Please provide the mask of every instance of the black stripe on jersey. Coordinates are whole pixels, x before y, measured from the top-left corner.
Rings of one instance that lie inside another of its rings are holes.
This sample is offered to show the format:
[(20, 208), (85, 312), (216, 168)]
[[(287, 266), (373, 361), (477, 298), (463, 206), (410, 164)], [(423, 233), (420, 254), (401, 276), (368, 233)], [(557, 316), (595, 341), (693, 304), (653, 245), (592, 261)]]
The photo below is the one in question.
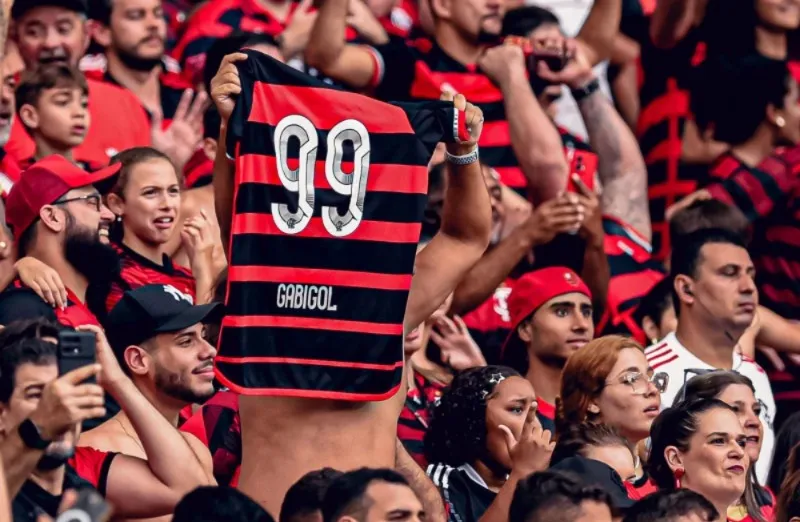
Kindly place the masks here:
[(217, 18), (217, 22), (228, 26), (235, 30), (240, 27), (242, 19), (244, 18), (244, 12), (240, 9), (229, 9), (223, 13)]
[[(428, 153), (417, 136), (412, 133), (376, 133), (370, 132), (370, 164), (407, 165), (427, 166)], [(275, 156), (274, 141), (274, 126), (253, 122), (248, 122), (239, 141), (240, 146), (239, 155), (252, 154)], [(318, 129), (319, 141), (317, 152), (317, 158), (325, 158), (327, 154), (327, 131)], [(296, 140), (290, 140), (287, 154), (289, 158), (294, 159), (298, 158), (299, 144)], [(352, 161), (353, 155), (351, 143), (345, 141), (343, 161)], [(408, 163), (414, 159), (419, 163)]]
[[(318, 330), (291, 328), (225, 326), (221, 332), (220, 341), (226, 347), (224, 357), (269, 357), (346, 362), (363, 362), (367, 359), (371, 364), (392, 365), (402, 359), (402, 338), (396, 335), (376, 334), (357, 332)], [(337, 342), (335, 346), (330, 345), (331, 336), (322, 334), (334, 335)], [(389, 347), (389, 349), (375, 349), (375, 347)], [(305, 381), (312, 382), (316, 384), (315, 380)]]
[(518, 167), (519, 164), (514, 154), (513, 149), (510, 145), (506, 146), (481, 147), (480, 151), (481, 159), (487, 164), (495, 168)]
[[(231, 261), (232, 266), (272, 266), (382, 273), (393, 275), (409, 273), (409, 267), (413, 266), (416, 253), (416, 245), (404, 243), (392, 243), (356, 240), (343, 240), (339, 238), (307, 238), (290, 235), (235, 234), (233, 238)], [(331, 258), (331, 252), (346, 252), (346, 255)]]
[[(408, 290), (390, 290), (352, 287), (346, 286), (330, 286), (330, 305), (336, 305), (336, 310), (325, 310), (284, 307), (278, 307), (278, 283), (270, 282), (240, 282), (230, 281), (228, 298), (231, 305), (226, 310), (228, 314), (303, 317), (318, 317), (328, 319), (394, 324), (402, 324), (408, 295)], [(246, 310), (239, 310), (236, 304), (246, 303)], [(284, 283), (285, 287), (295, 283)]]
[[(410, 194), (369, 191), (366, 197), (363, 212), (363, 220), (396, 223), (419, 223), (423, 217), (427, 196), (423, 194)], [(287, 204), (292, 212), (296, 211), (299, 197), (297, 193), (291, 192), (280, 186), (257, 183), (242, 183), (238, 188), (235, 206), (235, 214), (260, 213), (271, 215), (271, 203)], [(351, 198), (337, 193), (335, 191), (315, 188), (315, 203), (313, 217), (321, 217), (324, 206), (335, 206), (342, 216), (346, 213)]]

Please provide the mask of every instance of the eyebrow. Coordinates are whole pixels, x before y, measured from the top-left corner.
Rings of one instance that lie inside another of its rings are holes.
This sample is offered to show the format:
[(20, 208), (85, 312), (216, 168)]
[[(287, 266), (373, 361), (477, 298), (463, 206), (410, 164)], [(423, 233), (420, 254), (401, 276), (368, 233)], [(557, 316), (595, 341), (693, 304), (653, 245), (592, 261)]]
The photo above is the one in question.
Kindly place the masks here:
[(714, 436), (719, 436), (727, 438), (731, 438), (731, 434), (726, 432), (713, 432), (707, 436), (707, 438), (716, 437)]
[(582, 304), (569, 301), (558, 301), (560, 302), (555, 302), (551, 304), (550, 308), (569, 307), (574, 307), (579, 306)]

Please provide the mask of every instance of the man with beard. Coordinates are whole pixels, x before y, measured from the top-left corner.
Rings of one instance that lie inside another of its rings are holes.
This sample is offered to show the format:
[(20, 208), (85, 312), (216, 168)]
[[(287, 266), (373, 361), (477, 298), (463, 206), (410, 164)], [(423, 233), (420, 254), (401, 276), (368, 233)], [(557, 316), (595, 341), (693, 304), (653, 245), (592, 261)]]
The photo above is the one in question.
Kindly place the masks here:
[[(58, 326), (40, 322), (10, 325), (0, 336), (0, 369), (3, 375), (0, 397), (1, 427), (5, 436), (0, 444), (10, 495), (14, 497), (14, 521), (35, 521), (41, 512), (55, 518), (63, 492), (67, 489), (94, 486), (114, 505), (115, 516), (142, 518), (169, 514), (184, 495), (200, 486), (213, 484), (213, 479), (205, 471), (198, 455), (141, 394), (121, 369), (101, 330), (95, 326), (83, 327), (83, 331), (95, 335), (97, 364), (89, 365), (59, 376), (55, 338), (58, 334)], [(103, 388), (123, 406), (147, 450), (146, 459), (104, 452), (91, 448), (75, 448), (82, 420), (102, 415)], [(84, 382), (88, 377), (97, 377), (102, 386)]]
[(197, 139), (185, 142), (186, 146), (168, 153), (178, 169), (182, 169), (195, 151), (201, 139), (202, 118), (207, 98), (206, 93), (201, 93), (192, 101), (192, 86), (181, 75), (167, 70), (164, 56), (167, 27), (161, 0), (99, 0), (93, 4), (92, 18), (97, 22), (92, 38), (105, 49), (106, 71), (91, 71), (87, 75), (125, 88), (136, 96), (150, 116), (154, 126), (170, 127), (175, 120), (190, 122)]
[[(22, 2), (16, 1), (12, 9), (13, 27), (11, 39), (15, 41), (27, 69), (32, 70), (42, 63), (63, 62), (76, 67), (86, 50), (89, 41), (86, 25), (87, 6), (85, 0), (31, 0)], [(108, 163), (108, 159), (118, 151), (132, 147), (150, 145), (151, 131), (146, 115), (135, 97), (121, 88), (98, 81), (89, 81), (89, 105), (92, 124), (83, 144), (75, 150), (75, 160), (104, 165)], [(34, 143), (19, 122), (15, 120), (6, 150), (16, 158), (27, 158), (34, 155)], [(118, 125), (123, 120), (126, 125)]]
[(555, 432), (555, 400), (559, 392), (562, 369), (569, 356), (592, 339), (594, 334), (591, 293), (585, 283), (572, 270), (562, 267), (549, 267), (526, 274), (514, 283), (508, 301), (512, 330), (503, 347), (501, 358), (501, 363), (516, 370), (530, 381), (534, 388), (538, 404), (536, 414), (544, 429)]
[(17, 244), (19, 257), (30, 256), (49, 266), (57, 273), (67, 290), (67, 306), (53, 310), (36, 293), (37, 287), (27, 288), (17, 279), (0, 296), (0, 325), (17, 320), (46, 317), (72, 327), (86, 324), (99, 325), (98, 320), (86, 305), (89, 282), (101, 284), (111, 280), (119, 269), (117, 255), (107, 243), (108, 227), (114, 216), (102, 203), (100, 193), (92, 184), (107, 182), (119, 169), (119, 164), (90, 174), (60, 156), (52, 155), (32, 165), (12, 188), (6, 203), (6, 220)]

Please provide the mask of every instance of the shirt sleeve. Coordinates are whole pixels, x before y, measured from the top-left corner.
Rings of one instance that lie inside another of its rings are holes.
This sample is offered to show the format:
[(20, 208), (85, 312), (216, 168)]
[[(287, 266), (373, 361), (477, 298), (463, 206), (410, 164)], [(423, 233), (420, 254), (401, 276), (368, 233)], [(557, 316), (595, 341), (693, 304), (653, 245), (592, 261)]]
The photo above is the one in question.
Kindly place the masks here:
[(412, 87), (415, 80), (417, 65), (417, 56), (413, 49), (402, 39), (397, 37), (390, 37), (389, 42), (379, 46), (366, 47), (373, 55), (375, 62), (375, 74), (371, 83), (376, 98), (385, 101), (406, 101), (412, 99)]
[(0, 293), (0, 325), (7, 325), (15, 321), (30, 320), (42, 318), (55, 322), (57, 321), (57, 317), (53, 308), (49, 306), (37, 295), (31, 291), (23, 290), (13, 290)]
[(778, 157), (772, 156), (766, 159), (755, 169), (740, 169), (725, 180), (709, 185), (707, 189), (711, 196), (740, 209), (750, 222), (770, 215), (781, 202), (785, 202), (797, 183), (793, 170), (795, 165), (800, 166), (800, 147), (788, 151)]
[(79, 476), (91, 484), (104, 496), (106, 495), (107, 480), (110, 467), (117, 453), (100, 451), (89, 447), (79, 447), (75, 449), (75, 455), (70, 459), (69, 463), (75, 470)]
[(407, 103), (399, 103), (393, 104), (402, 108), (406, 113), (410, 123), (418, 139), (423, 145), (430, 156), (439, 142), (451, 143), (470, 140), (465, 121), (465, 112), (455, 109), (452, 102), (440, 101), (431, 101), (429, 102)]

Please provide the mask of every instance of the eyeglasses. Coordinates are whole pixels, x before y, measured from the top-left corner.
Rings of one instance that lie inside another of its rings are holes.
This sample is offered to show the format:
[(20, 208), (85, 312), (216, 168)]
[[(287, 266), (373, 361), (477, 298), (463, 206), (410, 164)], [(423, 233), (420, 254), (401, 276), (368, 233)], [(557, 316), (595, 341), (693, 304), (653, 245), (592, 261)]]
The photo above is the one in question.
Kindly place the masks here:
[(701, 369), (695, 368), (689, 368), (684, 370), (684, 374), (683, 385), (679, 393), (674, 402), (675, 405), (686, 400), (687, 383), (691, 380), (691, 378), (705, 375), (717, 372), (722, 372), (731, 371), (735, 373), (739, 373), (738, 370), (741, 363), (735, 368), (729, 370), (702, 368)]
[(56, 201), (54, 204), (64, 204), (77, 201), (83, 201), (90, 205), (94, 207), (97, 212), (101, 211), (101, 206), (102, 200), (101, 195), (97, 193), (93, 193), (88, 195), (65, 199)]
[(648, 391), (651, 383), (659, 393), (663, 393), (667, 388), (669, 381), (669, 374), (662, 372), (657, 373), (649, 377), (637, 371), (638, 372), (629, 372), (624, 374), (616, 381), (604, 383), (604, 386), (620, 385), (625, 385), (631, 388), (634, 395), (645, 395)]

